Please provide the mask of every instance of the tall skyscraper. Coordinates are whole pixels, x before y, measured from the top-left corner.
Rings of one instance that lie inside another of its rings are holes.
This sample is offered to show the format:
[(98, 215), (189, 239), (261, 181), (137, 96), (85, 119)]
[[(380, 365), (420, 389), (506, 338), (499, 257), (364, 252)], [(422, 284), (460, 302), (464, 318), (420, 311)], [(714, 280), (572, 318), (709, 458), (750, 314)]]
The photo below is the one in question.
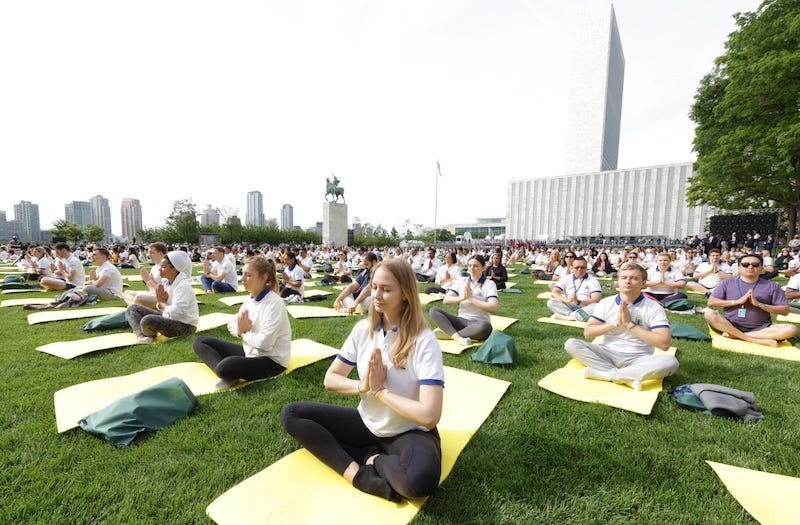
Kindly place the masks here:
[(566, 174), (577, 174), (613, 170), (617, 168), (625, 61), (613, 6), (580, 14), (574, 33), (569, 98), (568, 130), (566, 149)]
[(24, 200), (14, 205), (15, 220), (20, 222), (21, 230), (18, 234), (21, 241), (29, 241), (36, 242), (41, 241), (41, 236), (39, 210), (38, 205)]
[(92, 224), (92, 211), (91, 204), (87, 201), (72, 201), (72, 202), (65, 204), (65, 221), (82, 226)]
[(247, 193), (247, 202), (246, 225), (253, 226), (263, 227), (265, 223), (263, 212), (263, 197), (260, 191), (252, 191)]
[(92, 224), (102, 227), (105, 233), (104, 242), (108, 242), (112, 234), (111, 229), (111, 214), (108, 199), (100, 195), (92, 197), (90, 200), (92, 216)]
[(137, 231), (142, 229), (142, 212), (140, 200), (131, 198), (123, 198), (121, 205), (122, 235), (129, 241), (133, 241), (137, 235)]
[(281, 230), (290, 230), (294, 228), (293, 221), (293, 206), (289, 204), (284, 204), (281, 209)]
[(200, 226), (214, 225), (218, 225), (220, 220), (219, 212), (218, 209), (214, 208), (210, 205), (206, 205), (208, 206), (200, 213)]

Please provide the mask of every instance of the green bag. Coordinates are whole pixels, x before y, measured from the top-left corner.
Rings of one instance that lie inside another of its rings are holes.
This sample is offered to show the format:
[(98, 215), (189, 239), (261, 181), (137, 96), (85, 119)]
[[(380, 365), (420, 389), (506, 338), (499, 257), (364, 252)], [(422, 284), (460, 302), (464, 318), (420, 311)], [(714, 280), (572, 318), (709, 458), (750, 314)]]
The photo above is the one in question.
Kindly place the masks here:
[(516, 288), (505, 288), (499, 291), (510, 294), (521, 294), (524, 292), (520, 289)]
[(505, 365), (513, 365), (516, 353), (516, 346), (513, 338), (501, 331), (495, 330), (470, 358), (474, 361), (490, 364)]
[(3, 280), (3, 284), (22, 284), (26, 282), (26, 280), (24, 277), (17, 275), (6, 275)]
[(527, 275), (531, 273), (531, 270), (528, 268), (524, 268), (518, 272), (522, 275)]
[(98, 331), (125, 328), (130, 328), (127, 318), (125, 310), (116, 314), (111, 314), (90, 320), (90, 321), (83, 325), (83, 331)]
[(684, 324), (676, 323), (670, 325), (670, 330), (673, 337), (694, 340), (710, 340), (711, 338), (708, 334), (698, 330), (693, 327)]
[(673, 389), (670, 393), (673, 398), (680, 407), (694, 411), (701, 411), (706, 410), (706, 408), (702, 401), (691, 391), (691, 384), (685, 384)]
[(130, 445), (137, 436), (149, 430), (159, 430), (190, 414), (197, 405), (197, 399), (186, 384), (178, 378), (174, 377), (139, 392), (122, 398), (81, 420), (79, 424), (82, 429), (90, 433), (101, 437), (120, 447)]
[(667, 300), (662, 303), (662, 305), (665, 309), (678, 312), (683, 311), (690, 311), (695, 307), (694, 303), (687, 298), (675, 298), (677, 299)]

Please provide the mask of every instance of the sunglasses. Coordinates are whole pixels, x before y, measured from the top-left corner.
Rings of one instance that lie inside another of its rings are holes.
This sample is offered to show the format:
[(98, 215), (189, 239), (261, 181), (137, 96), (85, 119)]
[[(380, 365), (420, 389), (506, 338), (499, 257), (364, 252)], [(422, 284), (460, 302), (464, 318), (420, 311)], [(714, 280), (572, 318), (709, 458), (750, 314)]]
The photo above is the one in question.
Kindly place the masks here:
[(586, 270), (587, 268), (587, 266), (575, 266), (572, 268), (576, 270), (579, 269)]
[(749, 267), (757, 268), (761, 267), (761, 263), (756, 262), (754, 263), (743, 262), (738, 265), (744, 268), (751, 268)]
[(638, 258), (638, 256), (636, 255), (629, 255), (628, 258), (631, 259)]
[(574, 258), (574, 256), (572, 255), (566, 255), (565, 258)]

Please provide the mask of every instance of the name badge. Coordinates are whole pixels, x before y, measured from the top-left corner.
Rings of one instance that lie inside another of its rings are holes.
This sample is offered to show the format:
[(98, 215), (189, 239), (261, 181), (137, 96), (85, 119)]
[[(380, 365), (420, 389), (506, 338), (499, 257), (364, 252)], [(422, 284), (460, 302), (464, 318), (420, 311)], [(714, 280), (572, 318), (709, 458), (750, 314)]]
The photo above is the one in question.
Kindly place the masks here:
[(740, 309), (739, 307), (737, 314), (738, 318), (746, 318), (747, 310), (745, 307), (741, 307)]

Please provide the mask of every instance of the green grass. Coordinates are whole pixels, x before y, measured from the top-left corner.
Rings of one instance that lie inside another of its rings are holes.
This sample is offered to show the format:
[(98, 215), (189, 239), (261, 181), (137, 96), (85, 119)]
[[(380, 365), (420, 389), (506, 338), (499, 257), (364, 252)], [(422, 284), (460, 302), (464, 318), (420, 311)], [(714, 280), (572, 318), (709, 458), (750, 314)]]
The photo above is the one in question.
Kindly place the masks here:
[[(538, 380), (568, 361), (562, 341), (580, 332), (564, 327), (536, 324), (535, 319), (547, 313), (543, 301), (534, 297), (546, 287), (533, 285), (528, 275), (515, 278), (524, 295), (501, 294), (500, 314), (521, 319), (506, 332), (515, 338), (518, 350), (517, 365), (507, 369), (471, 362), (469, 350), (460, 356), (445, 355), (445, 364), (511, 381), (511, 388), (461, 455), (451, 475), (418, 515), (416, 524), (509, 523), (753, 523), (703, 460), (709, 460), (794, 476), (800, 475), (800, 389), (797, 381), (800, 364), (715, 350), (707, 342), (674, 341), (682, 368), (666, 382), (651, 416), (646, 417), (604, 406), (567, 400), (537, 387)], [(18, 308), (0, 308), (1, 373), (0, 446), (2, 453), (0, 523), (206, 523), (205, 507), (224, 491), (298, 448), (280, 426), (280, 408), (292, 400), (315, 400), (354, 406), (355, 400), (323, 391), (322, 379), (329, 362), (320, 362), (273, 381), (259, 383), (237, 391), (200, 397), (197, 413), (122, 450), (79, 430), (56, 434), (52, 395), (58, 389), (89, 380), (127, 374), (163, 364), (196, 360), (189, 338), (146, 347), (134, 347), (93, 354), (68, 361), (34, 351), (45, 342), (83, 338), (82, 320), (27, 326), (26, 312)], [(696, 414), (677, 407), (666, 394), (670, 388), (689, 382), (712, 382), (755, 392), (766, 419), (754, 425)], [(339, 347), (356, 319), (292, 320), (293, 338), (308, 338)], [(212, 296), (206, 298), (200, 314), (216, 311), (235, 312), (238, 307), (225, 307)], [(670, 320), (704, 328), (702, 317), (672, 315)], [(207, 333), (228, 339), (224, 327)], [(353, 524), (362, 520), (357, 509), (353, 509)]]

